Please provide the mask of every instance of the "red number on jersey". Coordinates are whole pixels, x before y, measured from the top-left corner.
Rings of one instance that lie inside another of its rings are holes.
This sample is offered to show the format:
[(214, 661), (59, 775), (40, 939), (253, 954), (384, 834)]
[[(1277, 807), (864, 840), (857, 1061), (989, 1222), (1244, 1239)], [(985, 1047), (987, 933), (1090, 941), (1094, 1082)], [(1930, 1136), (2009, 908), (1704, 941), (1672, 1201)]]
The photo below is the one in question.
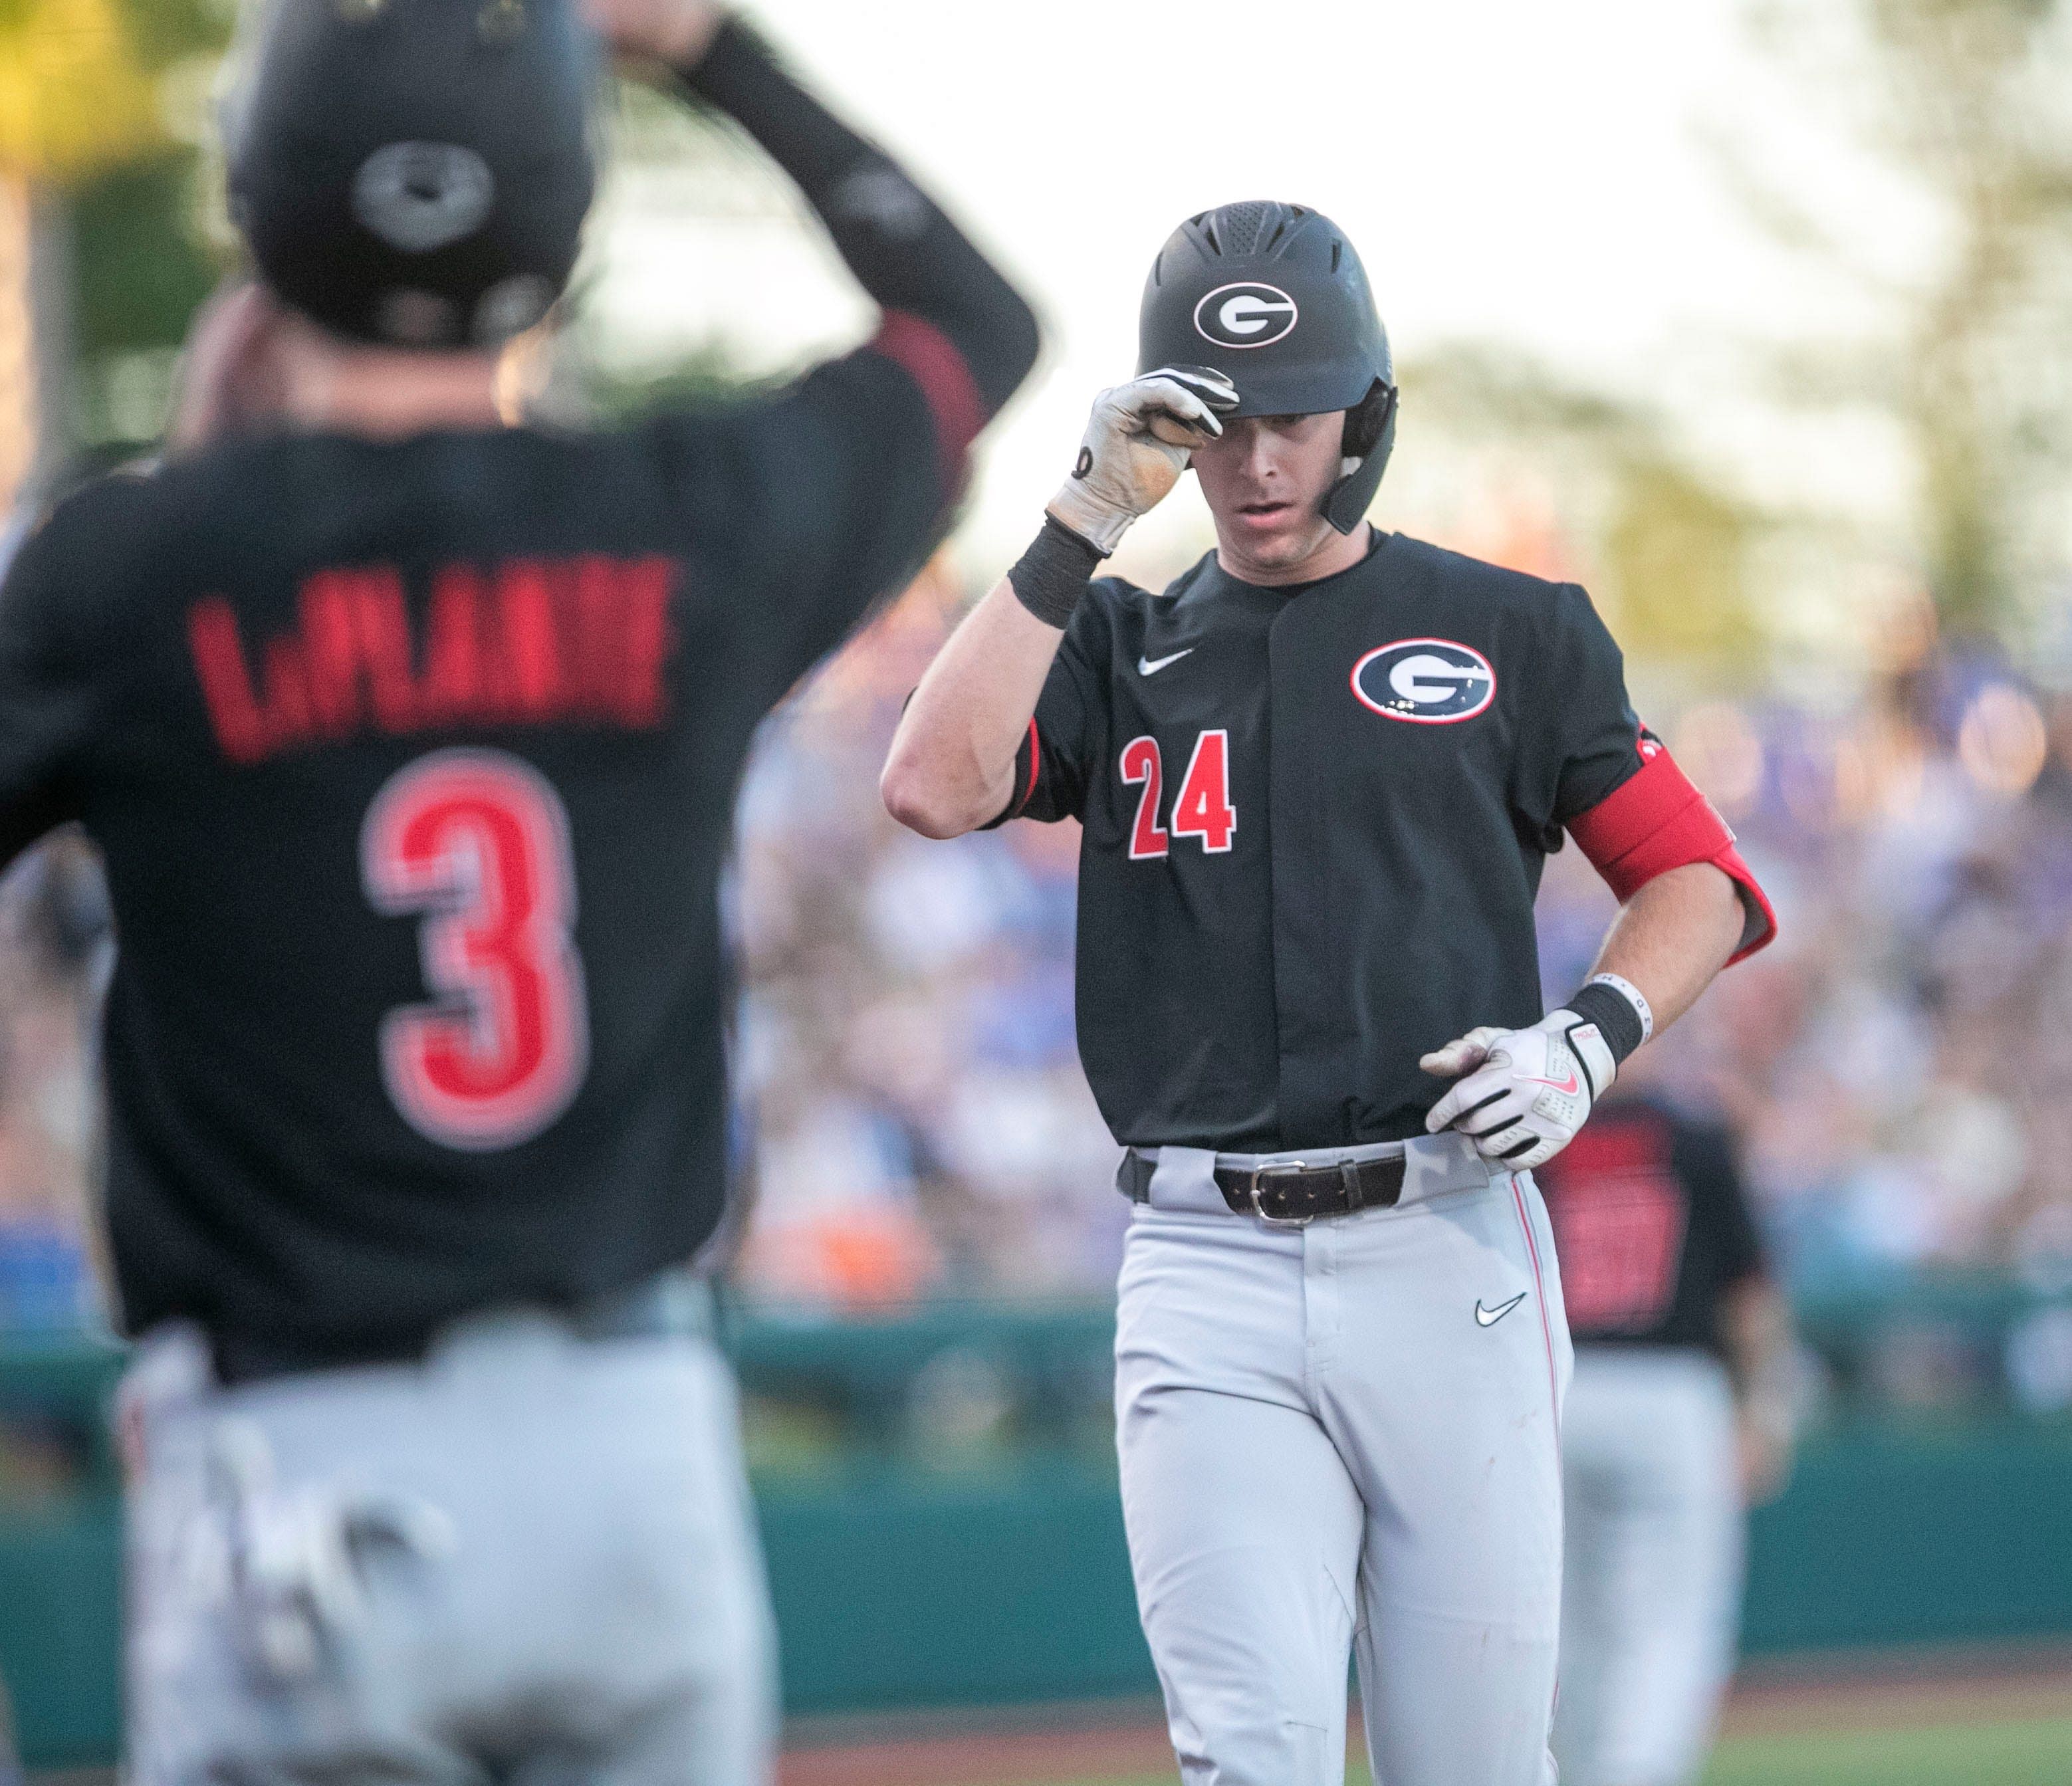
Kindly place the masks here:
[(384, 1082), (401, 1114), (421, 1134), (446, 1146), (479, 1152), (509, 1147), (536, 1136), (567, 1108), (586, 1072), (588, 1040), (583, 973), (569, 934), (577, 903), (565, 809), (553, 787), (529, 766), (500, 751), (454, 749), (432, 753), (399, 770), (377, 794), (362, 828), (362, 875), (368, 899), (384, 914), (423, 914), (420, 955), (434, 1002), (395, 1009), (382, 1022), (380, 1041)]
[(1163, 858), (1168, 852), (1169, 835), (1157, 822), (1162, 790), (1162, 772), (1158, 745), (1148, 735), (1134, 738), (1124, 747), (1120, 758), (1120, 777), (1125, 786), (1143, 785), (1133, 824), (1129, 853), (1132, 860)]
[(1229, 797), (1228, 747), (1227, 731), (1215, 729), (1199, 734), (1174, 805), (1170, 827), (1174, 837), (1199, 836), (1206, 852), (1223, 853), (1231, 850), (1237, 817)]

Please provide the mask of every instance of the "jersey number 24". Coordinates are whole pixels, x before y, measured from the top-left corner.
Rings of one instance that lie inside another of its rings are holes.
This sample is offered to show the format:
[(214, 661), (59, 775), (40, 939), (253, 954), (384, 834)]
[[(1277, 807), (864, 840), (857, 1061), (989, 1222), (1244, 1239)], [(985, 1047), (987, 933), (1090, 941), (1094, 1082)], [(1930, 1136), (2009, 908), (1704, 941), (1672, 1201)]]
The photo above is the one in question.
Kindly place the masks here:
[(588, 1036), (583, 971), (571, 936), (577, 898), (566, 810), (555, 789), (526, 762), (499, 750), (450, 749), (421, 757), (395, 774), (376, 796), (362, 827), (361, 868), (366, 896), (381, 913), (419, 915), (422, 974), (434, 1000), (392, 1010), (380, 1027), (384, 1082), (401, 1115), (427, 1139), (456, 1148), (481, 1152), (513, 1146), (536, 1136), (567, 1109), (587, 1070)]
[(1159, 744), (1148, 733), (1131, 740), (1120, 753), (1120, 775), (1124, 785), (1142, 787), (1132, 829), (1128, 854), (1132, 860), (1165, 859), (1173, 838), (1198, 837), (1205, 852), (1222, 854), (1231, 849), (1237, 817), (1230, 798), (1227, 730), (1218, 729), (1200, 732), (1172, 808), (1169, 827), (1158, 823), (1164, 782)]

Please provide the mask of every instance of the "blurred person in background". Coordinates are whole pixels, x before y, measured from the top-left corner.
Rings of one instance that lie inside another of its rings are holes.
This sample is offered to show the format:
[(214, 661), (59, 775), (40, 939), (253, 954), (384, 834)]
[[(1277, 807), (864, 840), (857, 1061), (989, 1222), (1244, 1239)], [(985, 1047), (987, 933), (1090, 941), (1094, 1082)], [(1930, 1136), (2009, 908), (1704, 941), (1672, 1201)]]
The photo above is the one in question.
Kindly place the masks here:
[(1564, 1786), (1686, 1786), (1698, 1777), (1736, 1657), (1746, 1509), (1781, 1489), (1792, 1443), (1791, 1328), (1786, 1305), (1769, 1271), (1728, 1131), (1689, 1115), (1652, 1089), (1652, 1061), (1642, 1053), (1569, 1147), (1539, 1171), (1556, 1241), (1576, 1361), (1564, 1413), (1562, 1450), (1565, 1521), (1560, 1695), (1552, 1743)]
[(875, 791), (894, 720), (955, 615), (941, 556), (928, 575), (763, 729), (743, 792), (738, 911), (747, 985), (734, 1065), (758, 1139), (752, 1226), (731, 1275), (749, 1296), (850, 1309), (903, 1305), (923, 1295), (1058, 1295), (1112, 1282), (1126, 1210), (1107, 1189), (1116, 1155), (1074, 1051), (1070, 971), (1077, 827), (1016, 827), (945, 847), (918, 839), (890, 820)]
[(100, 1326), (105, 1320), (88, 1238), (88, 1185), (95, 1167), (98, 1114), (92, 1083), (89, 1023), (111, 947), (105, 884), (94, 851), (81, 836), (67, 831), (29, 854), (0, 886), (0, 1328), (48, 1334)]
[[(1396, 1786), (1548, 1786), (1561, 1563), (1558, 1427), (1568, 1349), (1552, 1247), (1530, 1171), (1568, 1143), (1624, 1060), (1774, 928), (1767, 904), (1724, 824), (1629, 706), (1619, 651), (1584, 593), (1371, 528), (1366, 518), (1393, 443), (1396, 396), (1390, 351), (1358, 253), (1330, 220), (1301, 206), (1250, 201), (1191, 216), (1166, 240), (1145, 285), (1137, 379), (1100, 395), (1075, 463), (1028, 552), (968, 617), (925, 675), (893, 741), (882, 785), (893, 815), (939, 840), (1015, 818), (1080, 819), (1076, 1026), (1083, 1063), (1124, 1157), (1117, 1184), (1134, 1205), (1119, 1286), (1115, 1390), (1123, 1504), (1140, 1607), (1184, 1776), (1202, 1786), (1333, 1786), (1343, 1776), (1347, 1654), (1356, 1654), (1375, 1777)], [(1542, 868), (1570, 832), (1622, 901), (1589, 980), (1550, 1014), (1542, 1003), (1531, 905)], [(1096, 575), (1101, 560), (1192, 465), (1215, 525), (1217, 547), (1160, 594)]]
[(128, 1775), (154, 1786), (236, 1779), (752, 1783), (769, 1776), (775, 1714), (771, 1626), (726, 1372), (696, 1258), (722, 1219), (727, 1173), (719, 886), (742, 763), (770, 706), (923, 560), (942, 529), (974, 435), (1026, 375), (1037, 345), (1028, 307), (903, 172), (804, 93), (746, 30), (698, 0), (590, 0), (589, 18), (613, 47), (738, 121), (796, 181), (883, 318), (874, 339), (770, 399), (585, 436), (512, 425), (504, 344), (546, 318), (570, 271), (592, 192), (597, 43), (572, 4), (275, 0), (227, 122), (232, 209), (258, 269), (197, 325), (167, 466), (87, 486), (28, 535), (0, 593), (0, 858), (76, 819), (105, 852), (121, 944), (103, 1026), (109, 1111), (108, 1223), (125, 1326), (141, 1340), (122, 1396), (129, 1511)]

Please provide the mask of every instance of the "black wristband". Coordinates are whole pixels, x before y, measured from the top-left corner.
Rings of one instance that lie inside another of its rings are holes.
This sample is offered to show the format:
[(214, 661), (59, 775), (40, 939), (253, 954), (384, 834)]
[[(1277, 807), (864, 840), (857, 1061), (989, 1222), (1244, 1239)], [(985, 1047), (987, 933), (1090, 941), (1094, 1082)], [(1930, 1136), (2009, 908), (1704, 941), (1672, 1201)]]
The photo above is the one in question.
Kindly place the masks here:
[(1046, 513), (1041, 531), (1007, 576), (1017, 598), (1030, 614), (1046, 625), (1064, 629), (1100, 561), (1101, 555), (1092, 544)]
[(1622, 1063), (1639, 1047), (1646, 1037), (1641, 1017), (1628, 999), (1611, 985), (1593, 981), (1580, 988), (1565, 1004), (1565, 1008), (1597, 1026), (1616, 1063)]

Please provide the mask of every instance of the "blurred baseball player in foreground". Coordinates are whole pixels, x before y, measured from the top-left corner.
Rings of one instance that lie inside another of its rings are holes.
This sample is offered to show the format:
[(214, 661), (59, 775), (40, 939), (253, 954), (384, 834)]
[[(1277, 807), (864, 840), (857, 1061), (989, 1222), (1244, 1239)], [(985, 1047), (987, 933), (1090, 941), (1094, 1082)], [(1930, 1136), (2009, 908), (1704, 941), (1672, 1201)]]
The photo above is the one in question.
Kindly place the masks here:
[(1768, 1275), (1729, 1134), (1623, 1081), (1576, 1141), (1546, 1168), (1544, 1188), (1558, 1249), (1576, 1361), (1563, 1423), (1566, 1541), (1560, 1701), (1553, 1739), (1564, 1786), (1686, 1786), (1699, 1776), (1737, 1649), (1745, 1505), (1768, 1498), (1781, 1484), (1790, 1443), (1790, 1321), (1783, 1298)]
[(884, 318), (874, 340), (772, 400), (578, 437), (499, 425), (499, 348), (544, 315), (568, 276), (593, 187), (590, 110), (599, 76), (588, 29), (563, 0), (278, 0), (229, 123), (232, 202), (261, 277), (204, 325), (172, 466), (88, 487), (26, 540), (0, 597), (0, 851), (80, 819), (105, 851), (121, 947), (105, 1016), (112, 1246), (126, 1325), (144, 1339), (125, 1400), (132, 1465), (128, 1726), (131, 1776), (142, 1782), (755, 1782), (768, 1776), (774, 1718), (769, 1623), (726, 1371), (692, 1258), (720, 1220), (726, 1170), (722, 1022), (729, 1002), (716, 897), (736, 783), (754, 727), (794, 681), (919, 564), (939, 532), (972, 435), (1026, 375), (1037, 344), (1029, 310), (904, 174), (804, 95), (745, 31), (693, 0), (591, 0), (602, 35), (734, 117), (799, 183)]
[[(1077, 1007), (1082, 1060), (1125, 1157), (1120, 1185), (1137, 1203), (1120, 1285), (1116, 1396), (1123, 1496), (1141, 1607), (1186, 1778), (1202, 1786), (1318, 1786), (1342, 1776), (1346, 1652), (1357, 1649), (1375, 1775), (1388, 1786), (1536, 1786), (1548, 1780), (1561, 1564), (1558, 1407), (1570, 1357), (1549, 1232), (1529, 1171), (1571, 1139), (1626, 1057), (1772, 929), (1769, 912), (1723, 824), (1628, 708), (1618, 652), (1583, 594), (1370, 528), (1364, 518), (1392, 443), (1397, 400), (1386, 339), (1355, 248), (1326, 218), (1294, 205), (1249, 202), (1188, 219), (1161, 250), (1145, 288), (1138, 379), (1100, 396), (1076, 464), (1029, 552), (946, 644), (904, 716), (882, 779), (894, 813), (937, 837), (1019, 816), (1082, 820)], [(1592, 979), (1560, 1009), (1541, 1014), (1531, 905), (1543, 861), (1568, 831), (1626, 901)], [(1094, 573), (1132, 522), (1167, 494), (1190, 458), (1214, 519), (1218, 547), (1159, 595)]]

